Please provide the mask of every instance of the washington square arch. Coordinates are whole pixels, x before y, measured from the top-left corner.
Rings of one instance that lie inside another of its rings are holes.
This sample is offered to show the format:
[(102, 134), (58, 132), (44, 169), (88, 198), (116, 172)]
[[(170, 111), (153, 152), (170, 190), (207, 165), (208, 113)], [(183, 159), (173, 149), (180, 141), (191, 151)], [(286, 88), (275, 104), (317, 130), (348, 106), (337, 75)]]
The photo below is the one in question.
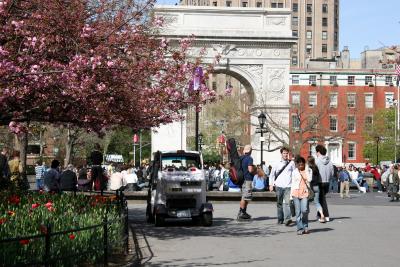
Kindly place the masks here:
[[(289, 9), (272, 9), (221, 7), (171, 6), (156, 6), (154, 15), (165, 17), (166, 26), (162, 33), (167, 39), (176, 40), (194, 35), (195, 40), (188, 54), (196, 57), (203, 49), (204, 53), (202, 59), (204, 64), (213, 63), (216, 55), (221, 55), (221, 59), (218, 64), (214, 66), (214, 72), (227, 74), (239, 81), (246, 91), (249, 98), (249, 141), (254, 149), (252, 154), (255, 163), (260, 164), (260, 134), (256, 133), (258, 125), (258, 115), (263, 111), (267, 113), (267, 124), (270, 130), (268, 142), (264, 142), (265, 146), (276, 147), (282, 144), (278, 139), (289, 141), (284, 129), (289, 128), (289, 86), (290, 50), (296, 39), (292, 37), (291, 24), (291, 13)], [(186, 123), (179, 122), (161, 127), (152, 136), (153, 149), (163, 148), (163, 142), (180, 144), (180, 148), (186, 149)], [(268, 164), (280, 160), (279, 150), (271, 152), (264, 151), (263, 158)]]

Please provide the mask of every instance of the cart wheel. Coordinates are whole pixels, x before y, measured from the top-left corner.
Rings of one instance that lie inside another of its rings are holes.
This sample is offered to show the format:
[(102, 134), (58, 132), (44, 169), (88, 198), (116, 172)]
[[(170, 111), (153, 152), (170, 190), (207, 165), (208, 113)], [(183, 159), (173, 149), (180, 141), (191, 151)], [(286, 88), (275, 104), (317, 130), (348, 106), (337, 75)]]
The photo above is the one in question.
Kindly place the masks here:
[(165, 223), (165, 218), (164, 216), (159, 214), (155, 214), (154, 216), (155, 224), (156, 227), (160, 227), (164, 225)]
[(148, 204), (146, 208), (146, 219), (147, 223), (154, 223), (154, 216), (152, 212), (151, 211), (151, 205)]
[(203, 226), (207, 226), (207, 227), (212, 225), (213, 220), (213, 216), (211, 212), (206, 212), (208, 213), (203, 213), (202, 216), (202, 222)]

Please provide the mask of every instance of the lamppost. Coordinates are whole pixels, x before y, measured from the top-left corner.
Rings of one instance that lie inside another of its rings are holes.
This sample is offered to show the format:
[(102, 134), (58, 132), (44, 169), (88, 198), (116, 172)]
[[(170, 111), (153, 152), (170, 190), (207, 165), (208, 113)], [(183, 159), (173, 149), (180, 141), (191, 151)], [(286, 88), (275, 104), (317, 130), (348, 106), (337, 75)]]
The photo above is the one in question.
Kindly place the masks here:
[(266, 121), (266, 116), (262, 111), (258, 117), (259, 125), (259, 129), (255, 132), (259, 132), (261, 134), (260, 138), (260, 142), (261, 158), (260, 164), (262, 164), (263, 160), (263, 144), (265, 140), (264, 139), (263, 133), (266, 132), (268, 132), (266, 128), (264, 128)]
[(397, 160), (397, 144), (398, 140), (397, 136), (398, 120), (399, 115), (398, 110), (398, 101), (397, 99), (393, 99), (387, 98), (387, 100), (391, 106), (395, 108), (395, 119), (394, 136), (394, 161), (396, 164)]
[(379, 137), (381, 136), (375, 136), (376, 142), (376, 149), (377, 147), (376, 152), (376, 159), (377, 157), (376, 164), (378, 167), (379, 163), (379, 142), (381, 138)]
[(203, 134), (201, 133), (199, 133), (198, 138), (199, 138), (198, 142), (199, 146), (199, 151), (202, 151), (202, 145), (204, 144), (203, 141)]
[[(203, 71), (201, 67), (197, 67), (194, 72), (193, 81), (192, 83), (193, 89), (196, 93), (197, 98), (196, 101), (198, 101), (198, 98), (200, 89), (204, 75), (203, 76)], [(199, 116), (200, 108), (198, 102), (195, 105), (195, 150), (199, 152)]]

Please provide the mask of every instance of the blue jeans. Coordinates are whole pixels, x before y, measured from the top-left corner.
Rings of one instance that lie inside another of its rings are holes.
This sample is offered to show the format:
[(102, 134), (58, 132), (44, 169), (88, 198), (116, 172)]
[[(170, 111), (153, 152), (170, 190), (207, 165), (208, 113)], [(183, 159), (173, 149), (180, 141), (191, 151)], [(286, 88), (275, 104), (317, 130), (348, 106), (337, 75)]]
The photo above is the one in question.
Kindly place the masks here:
[(43, 179), (36, 179), (36, 186), (37, 190), (43, 189)]
[(305, 230), (307, 227), (308, 229), (308, 198), (303, 198), (301, 199), (294, 197), (293, 198), (295, 206), (296, 214), (296, 220), (297, 230)]
[(290, 204), (290, 193), (291, 189), (290, 187), (286, 188), (276, 187), (277, 207), (277, 212), (278, 222), (286, 222), (290, 220), (291, 219)]
[(337, 193), (338, 191), (338, 181), (336, 180), (330, 180), (329, 183), (329, 192)]
[(313, 190), (315, 194), (314, 201), (313, 201), (315, 206), (317, 210), (317, 211), (322, 212), (322, 207), (319, 200), (320, 190), (319, 186), (318, 185), (314, 185), (312, 188), (312, 190)]

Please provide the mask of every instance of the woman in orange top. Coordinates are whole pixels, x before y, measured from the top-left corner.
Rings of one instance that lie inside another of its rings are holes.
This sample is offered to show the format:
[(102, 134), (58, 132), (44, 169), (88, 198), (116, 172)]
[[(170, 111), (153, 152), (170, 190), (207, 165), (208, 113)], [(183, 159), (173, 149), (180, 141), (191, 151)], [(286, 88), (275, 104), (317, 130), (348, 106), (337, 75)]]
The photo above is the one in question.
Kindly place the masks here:
[(312, 179), (312, 170), (306, 166), (304, 157), (297, 156), (295, 160), (296, 168), (292, 174), (291, 197), (293, 198), (296, 212), (296, 216), (297, 234), (300, 235), (309, 233), (308, 228), (308, 212), (309, 214), (308, 205), (308, 198), (309, 194), (308, 192), (309, 184)]

